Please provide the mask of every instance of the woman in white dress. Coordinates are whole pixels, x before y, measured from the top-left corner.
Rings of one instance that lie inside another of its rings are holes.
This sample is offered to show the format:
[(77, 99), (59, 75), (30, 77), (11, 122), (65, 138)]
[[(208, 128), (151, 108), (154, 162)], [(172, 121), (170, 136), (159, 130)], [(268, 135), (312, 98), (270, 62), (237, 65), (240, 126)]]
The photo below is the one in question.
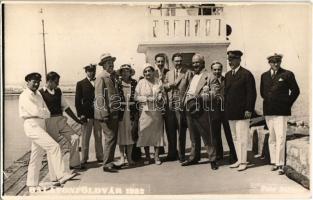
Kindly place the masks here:
[(121, 100), (121, 106), (119, 112), (119, 123), (117, 143), (119, 146), (120, 154), (120, 158), (119, 165), (125, 164), (125, 149), (126, 153), (127, 160), (129, 165), (133, 165), (136, 163), (132, 159), (132, 154), (133, 144), (135, 143), (132, 132), (133, 128), (137, 127), (138, 119), (138, 111), (136, 108), (134, 97), (135, 90), (137, 83), (137, 81), (131, 78), (135, 73), (134, 69), (128, 64), (123, 64), (118, 71), (117, 69), (117, 74), (119, 78), (117, 82), (118, 84), (118, 90)]
[(144, 147), (145, 151), (146, 159), (147, 159), (146, 163), (150, 161), (150, 154), (149, 147), (153, 146), (155, 150), (155, 163), (160, 165), (161, 163), (159, 156), (159, 151), (160, 147), (164, 146), (164, 124), (161, 110), (163, 101), (162, 96), (162, 85), (154, 76), (154, 72), (155, 70), (151, 64), (147, 64), (143, 72), (144, 78), (139, 81), (136, 88), (135, 93), (135, 99), (139, 102), (140, 108), (139, 129), (137, 145), (139, 147)]

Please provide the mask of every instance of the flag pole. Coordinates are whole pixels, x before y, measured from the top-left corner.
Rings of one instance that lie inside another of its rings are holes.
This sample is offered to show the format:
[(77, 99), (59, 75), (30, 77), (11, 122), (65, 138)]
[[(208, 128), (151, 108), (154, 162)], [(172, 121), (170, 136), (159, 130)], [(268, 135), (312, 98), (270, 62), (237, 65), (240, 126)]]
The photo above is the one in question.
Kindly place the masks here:
[[(46, 54), (46, 50), (45, 39), (46, 31), (45, 33), (44, 19), (41, 20), (42, 24), (42, 33), (41, 33), (43, 37), (43, 46), (44, 62), (44, 68), (45, 76), (47, 76), (47, 69)], [(41, 15), (43, 12), (42, 8), (40, 11)]]

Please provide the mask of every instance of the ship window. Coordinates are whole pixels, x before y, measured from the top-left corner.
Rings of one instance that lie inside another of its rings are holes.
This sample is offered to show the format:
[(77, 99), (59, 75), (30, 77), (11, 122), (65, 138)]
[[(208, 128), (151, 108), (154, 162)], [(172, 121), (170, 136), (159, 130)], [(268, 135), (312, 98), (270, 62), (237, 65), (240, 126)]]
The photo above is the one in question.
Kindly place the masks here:
[(185, 36), (190, 36), (190, 20), (185, 20)]
[(200, 28), (200, 20), (195, 20), (195, 36), (198, 36)]
[(218, 32), (218, 36), (222, 35), (221, 34), (221, 20), (219, 19), (215, 19), (217, 20)]
[(153, 37), (155, 37), (156, 39), (157, 35), (157, 25), (158, 21), (157, 20), (153, 20)]
[(168, 20), (164, 20), (165, 34), (167, 36), (169, 36), (169, 21)]
[(174, 20), (174, 35), (181, 35), (181, 27), (182, 29), (180, 22), (180, 20)]
[(209, 36), (210, 35), (211, 27), (211, 21), (212, 20), (208, 19), (206, 21), (206, 36)]
[(193, 70), (192, 63), (192, 58), (195, 53), (182, 53), (182, 58), (183, 58), (182, 62), (183, 66), (184, 66), (189, 69), (192, 70)]

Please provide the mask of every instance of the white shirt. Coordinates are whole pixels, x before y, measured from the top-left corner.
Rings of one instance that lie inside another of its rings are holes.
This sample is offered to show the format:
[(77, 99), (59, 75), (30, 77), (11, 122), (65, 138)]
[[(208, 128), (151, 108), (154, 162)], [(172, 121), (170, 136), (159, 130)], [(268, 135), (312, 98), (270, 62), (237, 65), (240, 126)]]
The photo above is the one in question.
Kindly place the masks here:
[[(61, 94), (61, 107), (62, 111), (65, 111), (69, 106), (62, 93)], [(45, 86), (43, 88), (44, 91), (48, 91), (51, 95), (54, 95), (55, 94), (55, 90), (53, 90), (55, 89), (51, 90)]]
[(35, 93), (28, 88), (26, 88), (21, 94), (19, 97), (19, 116), (22, 118), (37, 117), (45, 119), (50, 117), (50, 113), (46, 105), (42, 96), (39, 91), (35, 91), (37, 92)]
[(203, 74), (203, 72), (199, 73), (201, 74), (195, 74), (192, 79), (188, 90), (187, 93), (187, 95), (195, 95), (195, 92), (199, 82)]
[(178, 78), (179, 75), (181, 71), (182, 67), (181, 67), (178, 69), (175, 68), (174, 71), (174, 75), (175, 79)]
[[(239, 70), (241, 66), (237, 67), (235, 70), (235, 74), (236, 74), (238, 70)], [(232, 71), (233, 71), (233, 70), (232, 69)]]
[(92, 81), (88, 76), (87, 78), (93, 86), (94, 88), (95, 86), (95, 79), (96, 79), (95, 77)]
[(272, 69), (270, 70), (271, 72), (271, 76), (275, 75), (275, 74), (278, 72)]
[(221, 84), (222, 80), (222, 78), (220, 77), (215, 79), (219, 81), (219, 84)]

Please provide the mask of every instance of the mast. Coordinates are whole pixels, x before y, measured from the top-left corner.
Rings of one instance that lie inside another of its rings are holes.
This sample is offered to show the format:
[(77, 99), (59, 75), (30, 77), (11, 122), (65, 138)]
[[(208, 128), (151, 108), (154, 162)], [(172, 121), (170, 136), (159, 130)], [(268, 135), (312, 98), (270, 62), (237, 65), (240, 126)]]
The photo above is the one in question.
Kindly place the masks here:
[[(42, 33), (41, 33), (43, 37), (43, 46), (44, 62), (44, 68), (45, 76), (47, 76), (47, 66), (46, 57), (46, 53), (45, 38), (46, 33), (45, 30), (44, 23), (44, 19), (41, 20), (42, 24)], [(40, 11), (41, 15), (43, 12), (42, 8)]]

